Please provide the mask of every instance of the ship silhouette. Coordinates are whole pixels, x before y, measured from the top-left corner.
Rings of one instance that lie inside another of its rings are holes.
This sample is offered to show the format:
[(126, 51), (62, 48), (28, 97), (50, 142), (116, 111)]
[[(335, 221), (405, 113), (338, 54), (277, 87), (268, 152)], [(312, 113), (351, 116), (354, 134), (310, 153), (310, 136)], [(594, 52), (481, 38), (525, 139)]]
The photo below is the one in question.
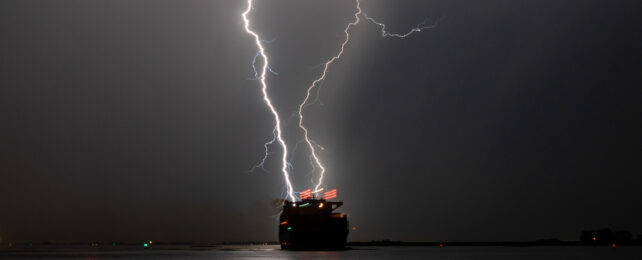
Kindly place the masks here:
[(279, 241), (282, 249), (289, 250), (341, 250), (346, 249), (346, 245), (347, 237), (349, 232), (347, 215), (342, 213), (332, 212), (343, 205), (343, 202), (331, 202), (326, 199), (336, 197), (336, 189), (325, 193), (323, 198), (311, 196), (309, 190), (301, 192), (303, 198), (299, 201), (293, 202), (286, 200), (284, 201), (279, 223)]

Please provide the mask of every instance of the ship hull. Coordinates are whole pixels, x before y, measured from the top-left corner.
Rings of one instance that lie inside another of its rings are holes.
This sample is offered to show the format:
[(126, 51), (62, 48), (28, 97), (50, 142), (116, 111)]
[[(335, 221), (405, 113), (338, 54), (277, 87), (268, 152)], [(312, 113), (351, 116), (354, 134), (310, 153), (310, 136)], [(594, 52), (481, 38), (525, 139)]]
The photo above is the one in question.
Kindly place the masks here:
[(289, 250), (342, 250), (346, 249), (346, 241), (349, 233), (347, 215), (331, 212), (343, 203), (329, 202), (321, 200), (306, 200), (306, 201), (294, 203), (286, 202), (280, 217), (279, 234), (279, 241), (282, 249)]
[(343, 224), (319, 226), (294, 226), (291, 230), (287, 230), (287, 228), (280, 228), (279, 233), (279, 239), (282, 249), (291, 250), (344, 250), (346, 247), (346, 243), (348, 234), (347, 223)]

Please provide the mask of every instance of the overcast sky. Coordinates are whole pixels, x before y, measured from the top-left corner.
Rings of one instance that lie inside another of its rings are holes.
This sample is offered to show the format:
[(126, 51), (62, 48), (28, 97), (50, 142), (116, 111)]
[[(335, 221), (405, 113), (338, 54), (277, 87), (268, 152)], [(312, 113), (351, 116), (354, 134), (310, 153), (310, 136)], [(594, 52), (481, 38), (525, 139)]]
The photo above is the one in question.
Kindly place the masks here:
[[(328, 168), (325, 187), (336, 188), (353, 227), (349, 240), (468, 241), (524, 240), (545, 238), (578, 239), (581, 229), (608, 227), (642, 233), (642, 190), (640, 106), (642, 79), (642, 5), (638, 0), (625, 1), (383, 1), (361, 0), (363, 10), (396, 32), (404, 32), (422, 20), (439, 21), (438, 26), (404, 39), (383, 39), (375, 25), (363, 22), (354, 28), (342, 60), (332, 65), (320, 92), (320, 102), (305, 111), (311, 137), (327, 149), (319, 154)], [(279, 146), (273, 146), (266, 171), (247, 172), (263, 155), (263, 143), (271, 139), (273, 120), (263, 101), (250, 64), (257, 50), (252, 38), (244, 31), (241, 14), (246, 8), (246, 1), (103, 1), (91, 0), (29, 1), (5, 0), (0, 2), (0, 241), (209, 241), (276, 241), (278, 210), (270, 203), (284, 195), (284, 181), (279, 172)], [(267, 40), (267, 52), (278, 75), (269, 75), (269, 90), (284, 122), (285, 139), (291, 147), (302, 138), (293, 114), (309, 85), (321, 72), (320, 64), (335, 55), (344, 36), (342, 30), (354, 18), (355, 4), (351, 1), (302, 1), (258, 0), (251, 16), (254, 30)], [(293, 155), (295, 190), (312, 187), (306, 148), (300, 145)]]

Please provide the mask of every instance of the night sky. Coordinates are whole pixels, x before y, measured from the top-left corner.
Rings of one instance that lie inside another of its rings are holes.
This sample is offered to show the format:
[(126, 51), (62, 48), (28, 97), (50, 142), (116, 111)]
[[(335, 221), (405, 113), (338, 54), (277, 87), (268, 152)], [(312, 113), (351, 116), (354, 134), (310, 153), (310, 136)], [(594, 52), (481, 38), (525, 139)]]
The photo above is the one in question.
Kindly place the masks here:
[[(403, 39), (381, 38), (378, 26), (364, 22), (353, 28), (343, 58), (332, 66), (320, 92), (320, 101), (306, 110), (306, 121), (311, 137), (326, 148), (320, 154), (328, 169), (325, 187), (336, 188), (353, 227), (349, 240), (464, 241), (512, 241), (551, 238), (578, 240), (582, 229), (609, 227), (642, 234), (642, 188), (640, 102), (642, 95), (642, 2), (637, 0), (609, 1), (490, 1), (383, 1), (361, 0), (363, 12), (388, 25), (391, 32), (404, 32), (425, 19), (438, 22), (438, 26)], [(270, 203), (283, 196), (285, 185), (279, 170), (280, 147), (274, 144), (265, 171), (247, 172), (263, 155), (263, 144), (272, 138), (273, 118), (265, 106), (250, 64), (257, 50), (252, 38), (244, 31), (241, 16), (247, 1), (189, 1), (5, 0), (0, 2), (0, 242), (142, 241), (147, 240), (179, 242), (276, 241), (278, 209)], [(286, 140), (291, 148), (303, 137), (293, 116), (309, 85), (323, 70), (319, 65), (335, 54), (344, 38), (343, 29), (352, 20), (356, 5), (351, 1), (301, 1), (257, 0), (251, 16), (254, 30), (267, 40), (267, 52), (278, 75), (269, 76), (269, 90), (283, 120)], [(296, 191), (312, 187), (306, 146), (299, 146), (295, 152), (293, 176)]]

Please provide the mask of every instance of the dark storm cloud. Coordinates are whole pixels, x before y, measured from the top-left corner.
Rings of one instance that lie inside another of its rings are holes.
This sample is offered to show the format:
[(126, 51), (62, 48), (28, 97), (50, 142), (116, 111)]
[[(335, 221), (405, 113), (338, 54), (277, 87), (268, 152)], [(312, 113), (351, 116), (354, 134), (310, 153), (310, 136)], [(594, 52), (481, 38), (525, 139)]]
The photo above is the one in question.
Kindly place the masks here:
[[(556, 1), (361, 1), (365, 12), (390, 26), (391, 30), (402, 31), (427, 18), (444, 17), (438, 27), (402, 40), (380, 38), (375, 26), (363, 22), (356, 28), (343, 60), (332, 66), (320, 94), (323, 105), (310, 107), (306, 115), (312, 136), (328, 149), (322, 155), (328, 167), (328, 187), (337, 187), (353, 224), (359, 227), (350, 239), (455, 240), (516, 240), (546, 237), (577, 238), (581, 229), (606, 226), (642, 232), (639, 183), (640, 130), (639, 125), (641, 12), (638, 1), (589, 1), (560, 3)], [(268, 163), (269, 173), (245, 173), (262, 155), (262, 144), (271, 138), (272, 120), (263, 103), (249, 65), (257, 50), (243, 30), (240, 16), (246, 1), (5, 1), (0, 4), (0, 234), (3, 241), (146, 240), (190, 241), (275, 240), (274, 213), (269, 201), (281, 195), (284, 183), (275, 161)], [(272, 92), (286, 125), (287, 139), (292, 146), (301, 137), (293, 120), (287, 120), (304, 94), (305, 88), (319, 72), (318, 65), (336, 52), (354, 7), (351, 1), (259, 1), (252, 15), (255, 30), (272, 43), (266, 45), (277, 75), (270, 78)], [(301, 148), (294, 173), (298, 189), (308, 186), (310, 179)]]

